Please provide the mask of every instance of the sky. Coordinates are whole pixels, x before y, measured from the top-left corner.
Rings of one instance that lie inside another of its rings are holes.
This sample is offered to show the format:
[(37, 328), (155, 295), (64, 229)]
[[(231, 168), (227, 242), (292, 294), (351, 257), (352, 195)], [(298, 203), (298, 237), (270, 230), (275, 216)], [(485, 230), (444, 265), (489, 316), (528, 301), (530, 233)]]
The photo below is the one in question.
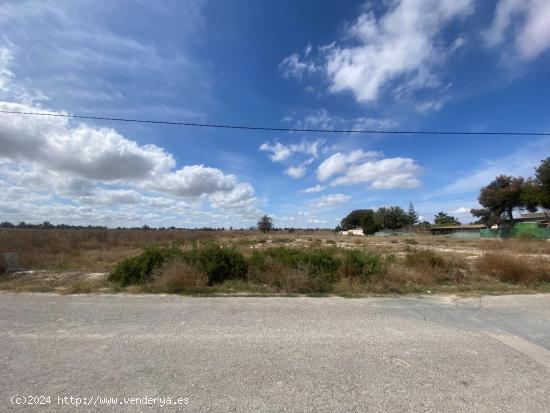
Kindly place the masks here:
[[(0, 3), (0, 110), (287, 128), (463, 131), (470, 132), (507, 131), (550, 132), (550, 2), (546, 0), (473, 0), (291, 1), (133, 1), (5, 0)], [(550, 156), (550, 137), (299, 133), (199, 128), (0, 114), (0, 221), (109, 226), (250, 227), (265, 213), (273, 217), (275, 226), (334, 228), (350, 210), (412, 203), (423, 220), (431, 221), (437, 212), (444, 211), (467, 223), (473, 220), (468, 210), (477, 206), (478, 189), (500, 174), (530, 177), (541, 160)]]

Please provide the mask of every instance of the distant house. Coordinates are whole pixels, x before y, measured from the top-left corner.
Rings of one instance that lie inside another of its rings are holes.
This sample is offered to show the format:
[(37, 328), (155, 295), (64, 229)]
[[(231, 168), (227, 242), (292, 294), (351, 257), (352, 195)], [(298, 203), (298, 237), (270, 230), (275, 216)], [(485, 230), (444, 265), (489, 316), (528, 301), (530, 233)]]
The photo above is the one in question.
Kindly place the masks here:
[(361, 228), (354, 228), (356, 229), (352, 229), (345, 231), (340, 231), (339, 234), (342, 235), (349, 235), (360, 236), (364, 236), (363, 229)]
[(459, 236), (460, 234), (473, 235), (479, 234), (480, 230), (487, 228), (487, 226), (482, 224), (472, 224), (468, 225), (462, 225), (450, 226), (452, 225), (434, 226), (430, 227), (429, 230), (431, 235), (453, 235), (457, 234)]
[(545, 227), (550, 227), (550, 219), (546, 213), (542, 212), (541, 213), (537, 212), (538, 213), (529, 213), (521, 214), (520, 217), (514, 219), (514, 222), (518, 223), (529, 222), (535, 222), (539, 224), (540, 226)]

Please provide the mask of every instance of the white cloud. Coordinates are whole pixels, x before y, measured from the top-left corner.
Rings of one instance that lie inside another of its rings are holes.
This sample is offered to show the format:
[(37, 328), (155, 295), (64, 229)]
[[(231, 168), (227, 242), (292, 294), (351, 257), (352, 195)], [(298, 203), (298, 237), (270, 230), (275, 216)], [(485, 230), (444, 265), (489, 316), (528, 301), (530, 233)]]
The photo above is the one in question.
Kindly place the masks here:
[(514, 46), (520, 57), (525, 60), (532, 60), (550, 48), (550, 2), (547, 0), (500, 0), (497, 6), (494, 19), (490, 27), (485, 33), (485, 39), (488, 46), (499, 46), (505, 43), (510, 33), (514, 38)]
[(303, 166), (292, 166), (287, 168), (284, 172), (286, 175), (294, 179), (302, 178), (306, 173), (306, 168)]
[(326, 195), (316, 198), (311, 201), (311, 206), (315, 208), (325, 208), (335, 206), (335, 205), (347, 202), (351, 200), (351, 197), (343, 194), (337, 193), (339, 194), (334, 194)]
[[(96, 128), (83, 124), (73, 128), (65, 118), (0, 115), (0, 145), (2, 149), (0, 156), (13, 162), (31, 163), (51, 171), (66, 173), (68, 177), (104, 183), (122, 183), (183, 197), (194, 197), (233, 190), (237, 184), (236, 176), (224, 174), (221, 170), (200, 165), (188, 165), (176, 170), (176, 162), (172, 155), (154, 145), (139, 145), (135, 142), (124, 137), (113, 129), (107, 128)], [(0, 102), (0, 108), (15, 111), (42, 111), (38, 108), (19, 104)]]
[(388, 12), (378, 19), (371, 10), (365, 10), (347, 30), (347, 37), (356, 44), (345, 47), (331, 45), (325, 49), (326, 57), (325, 71), (329, 79), (331, 92), (351, 91), (359, 102), (369, 102), (378, 100), (382, 88), (394, 81), (405, 81), (409, 88), (415, 89), (439, 86), (439, 81), (432, 71), (450, 53), (456, 48), (456, 43), (444, 45), (442, 33), (450, 23), (473, 12), (473, 0), (400, 0), (392, 2)]
[[(187, 201), (206, 199), (212, 207), (225, 210), (233, 208), (238, 219), (260, 214), (255, 205), (254, 190), (250, 184), (239, 182), (235, 176), (226, 174), (219, 169), (198, 165), (187, 165), (177, 169), (173, 156), (161, 148), (151, 145), (140, 146), (135, 142), (124, 137), (112, 129), (96, 128), (83, 124), (74, 127), (61, 118), (0, 115), (0, 144), (3, 149), (0, 153), (0, 180), (4, 180), (9, 188), (18, 188), (30, 197), (45, 193), (93, 208), (87, 216), (96, 221), (102, 217), (95, 214), (104, 205), (142, 208), (152, 206), (168, 209), (175, 207), (181, 211), (171, 210), (174, 214), (182, 213), (181, 208), (188, 205)], [(40, 108), (0, 102), (0, 107), (24, 111), (40, 111)], [(9, 199), (14, 194), (3, 191), (0, 201)], [(133, 219), (142, 219), (146, 214), (136, 214)], [(85, 210), (79, 210), (78, 215), (83, 218)], [(103, 219), (113, 222), (106, 214)], [(194, 207), (201, 208), (200, 202)]]
[(452, 212), (454, 213), (457, 214), (469, 214), (471, 209), (472, 208), (461, 207)]
[(371, 189), (393, 189), (397, 188), (408, 189), (417, 187), (421, 184), (418, 178), (421, 169), (413, 159), (397, 157), (365, 162), (350, 166), (343, 176), (338, 177), (331, 182), (331, 186), (367, 183)]
[(354, 120), (353, 129), (356, 130), (367, 130), (371, 129), (382, 130), (389, 130), (395, 128), (398, 124), (398, 122), (392, 119), (385, 118), (367, 117), (359, 117)]
[[(0, 214), (13, 221), (26, 219), (34, 222), (46, 219), (56, 222), (113, 225), (165, 225), (168, 221), (173, 225), (197, 226), (230, 221), (244, 223), (260, 215), (252, 185), (238, 181), (234, 175), (226, 174), (222, 170), (201, 165), (188, 165), (178, 168), (172, 154), (155, 145), (141, 145), (110, 128), (97, 128), (84, 123), (75, 125), (62, 117), (0, 114)], [(30, 103), (0, 102), (0, 109), (12, 111), (65, 114)], [(9, 92), (23, 90), (19, 85), (10, 83), (14, 81), (8, 65), (11, 59), (5, 58), (6, 53), (0, 51), (0, 76), (9, 76), (9, 82), (1, 83)], [(203, 202), (208, 203), (208, 207), (232, 212), (228, 217), (204, 209)], [(17, 208), (9, 207), (18, 198)]]
[(317, 171), (317, 177), (320, 181), (324, 181), (334, 175), (345, 171), (347, 167), (351, 164), (367, 158), (383, 157), (383, 152), (373, 151), (369, 151), (365, 152), (359, 149), (346, 154), (339, 152), (332, 155), (320, 164)]
[(318, 158), (318, 157), (325, 140), (319, 139), (314, 141), (310, 141), (304, 140), (297, 144), (284, 145), (279, 142), (272, 144), (269, 142), (265, 142), (259, 147), (259, 151), (270, 152), (269, 158), (274, 162), (278, 162), (283, 161), (295, 154), (303, 154), (312, 156), (314, 158)]
[(300, 192), (307, 193), (316, 193), (321, 192), (326, 189), (326, 186), (322, 186), (318, 184), (317, 185), (305, 189)]
[(11, 53), (9, 49), (0, 46), (0, 92), (6, 91), (8, 89), (12, 79), (14, 75), (12, 71), (8, 69), (13, 58)]
[[(304, 73), (312, 74), (321, 69), (315, 65), (312, 60), (308, 61), (301, 60), (299, 55), (297, 53), (293, 53), (283, 59), (279, 65), (279, 69), (283, 74), (285, 78), (293, 77), (301, 79)], [(311, 46), (307, 47), (305, 51), (306, 57), (311, 50)]]

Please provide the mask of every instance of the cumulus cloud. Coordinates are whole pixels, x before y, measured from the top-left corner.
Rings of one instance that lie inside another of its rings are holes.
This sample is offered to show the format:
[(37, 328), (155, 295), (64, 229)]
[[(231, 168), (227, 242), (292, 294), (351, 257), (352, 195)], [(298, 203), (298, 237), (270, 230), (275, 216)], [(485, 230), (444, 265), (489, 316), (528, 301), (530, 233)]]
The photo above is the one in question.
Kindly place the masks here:
[[(14, 161), (31, 163), (53, 171), (66, 173), (75, 178), (106, 183), (125, 183), (182, 197), (195, 197), (233, 190), (237, 184), (236, 176), (224, 174), (221, 170), (200, 165), (188, 165), (176, 170), (176, 163), (172, 155), (154, 145), (140, 145), (109, 128), (96, 128), (83, 124), (72, 128), (66, 118), (2, 115), (0, 119), (0, 144), (3, 148), (0, 157)], [(20, 104), (0, 102), (0, 109), (17, 111), (40, 111), (39, 109)]]
[(348, 35), (356, 44), (348, 47), (331, 47), (327, 53), (326, 72), (331, 83), (329, 91), (336, 92), (348, 90), (354, 94), (358, 101), (368, 102), (377, 100), (381, 89), (392, 81), (406, 77), (415, 81), (418, 87), (430, 87), (439, 84), (433, 74), (433, 68), (447, 52), (442, 43), (442, 32), (452, 22), (473, 12), (473, 0), (402, 0), (395, 2), (388, 12), (378, 19), (371, 10), (364, 11), (348, 29)]
[(365, 162), (354, 165), (348, 168), (344, 175), (337, 178), (331, 182), (331, 186), (367, 183), (371, 189), (393, 189), (398, 188), (407, 189), (414, 188), (420, 185), (420, 181), (417, 177), (420, 172), (420, 168), (413, 159), (397, 157)]
[(318, 166), (317, 177), (320, 181), (324, 181), (336, 174), (344, 172), (350, 164), (354, 163), (367, 158), (374, 158), (383, 156), (383, 152), (373, 151), (365, 151), (358, 149), (346, 154), (339, 152), (332, 155), (326, 159)]
[(532, 60), (550, 48), (550, 2), (546, 0), (500, 0), (497, 5), (494, 19), (490, 27), (485, 33), (485, 39), (488, 46), (499, 46), (503, 44), (507, 41), (509, 34), (514, 38), (514, 46), (520, 57), (525, 60)]
[[(301, 57), (297, 52), (285, 58), (279, 67), (285, 77), (301, 78), (306, 74), (322, 73), (328, 81), (328, 91), (334, 93), (348, 91), (352, 93), (358, 102), (376, 102), (384, 91), (391, 91), (392, 95), (399, 100), (410, 97), (413, 93), (422, 89), (438, 89), (442, 83), (437, 72), (453, 53), (465, 44), (465, 38), (459, 34), (454, 39), (446, 40), (450, 25), (473, 13), (475, 0), (394, 0), (383, 3), (388, 5), (388, 9), (383, 15), (377, 15), (372, 11), (371, 2), (366, 2), (358, 18), (348, 25), (341, 40), (317, 48), (318, 55), (315, 59), (309, 46)], [(424, 109), (428, 110), (430, 106), (425, 104)]]
[(324, 143), (325, 140), (319, 139), (314, 141), (310, 141), (304, 140), (296, 144), (285, 145), (278, 142), (272, 144), (269, 142), (265, 142), (258, 148), (261, 151), (272, 153), (268, 157), (274, 162), (278, 162), (283, 161), (295, 154), (303, 154), (312, 156), (314, 158), (318, 158), (319, 154)]
[(284, 171), (286, 175), (294, 179), (297, 179), (302, 177), (305, 176), (306, 172), (306, 168), (303, 166), (292, 166), (288, 168)]
[[(141, 145), (111, 128), (99, 128), (83, 123), (76, 125), (62, 117), (0, 114), (0, 213), (8, 218), (37, 220), (60, 218), (57, 222), (109, 224), (114, 225), (143, 224), (145, 220), (152, 225), (170, 222), (180, 225), (209, 225), (213, 222), (250, 220), (260, 214), (252, 185), (238, 181), (237, 177), (221, 170), (203, 165), (188, 165), (178, 168), (174, 156), (156, 145)], [(65, 114), (30, 103), (0, 102), (0, 109), (11, 111)], [(0, 75), (3, 79), (2, 87), (10, 92), (20, 87), (10, 83), (14, 78), (6, 65), (11, 60), (0, 51)], [(230, 217), (217, 214), (209, 210), (202, 210), (204, 201), (212, 208), (231, 212)], [(17, 212), (7, 204), (18, 198)]]
[(311, 201), (311, 206), (315, 208), (325, 208), (335, 206), (335, 205), (347, 202), (351, 200), (350, 196), (339, 193), (335, 194), (326, 195), (316, 198)]
[(339, 152), (324, 160), (319, 166), (317, 172), (317, 178), (321, 181), (325, 181), (337, 175), (330, 183), (330, 186), (361, 184), (367, 184), (372, 189), (388, 189), (401, 188), (405, 189), (417, 187), (420, 183), (418, 176), (422, 170), (413, 159), (397, 157), (395, 158), (383, 158), (383, 153), (375, 151), (364, 151), (359, 149), (348, 153), (343, 153)]
[(316, 193), (321, 192), (326, 189), (326, 186), (322, 186), (318, 184), (316, 185), (302, 190), (301, 192), (306, 193)]

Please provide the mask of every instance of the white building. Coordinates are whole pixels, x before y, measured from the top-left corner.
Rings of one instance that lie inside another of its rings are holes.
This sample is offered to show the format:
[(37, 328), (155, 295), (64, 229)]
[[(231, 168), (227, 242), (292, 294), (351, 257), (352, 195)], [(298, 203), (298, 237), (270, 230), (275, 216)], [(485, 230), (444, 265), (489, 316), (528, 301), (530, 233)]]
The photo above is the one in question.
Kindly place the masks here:
[(357, 229), (352, 229), (345, 231), (340, 231), (339, 234), (342, 235), (349, 235), (360, 236), (364, 236), (363, 229), (361, 228), (355, 228)]

